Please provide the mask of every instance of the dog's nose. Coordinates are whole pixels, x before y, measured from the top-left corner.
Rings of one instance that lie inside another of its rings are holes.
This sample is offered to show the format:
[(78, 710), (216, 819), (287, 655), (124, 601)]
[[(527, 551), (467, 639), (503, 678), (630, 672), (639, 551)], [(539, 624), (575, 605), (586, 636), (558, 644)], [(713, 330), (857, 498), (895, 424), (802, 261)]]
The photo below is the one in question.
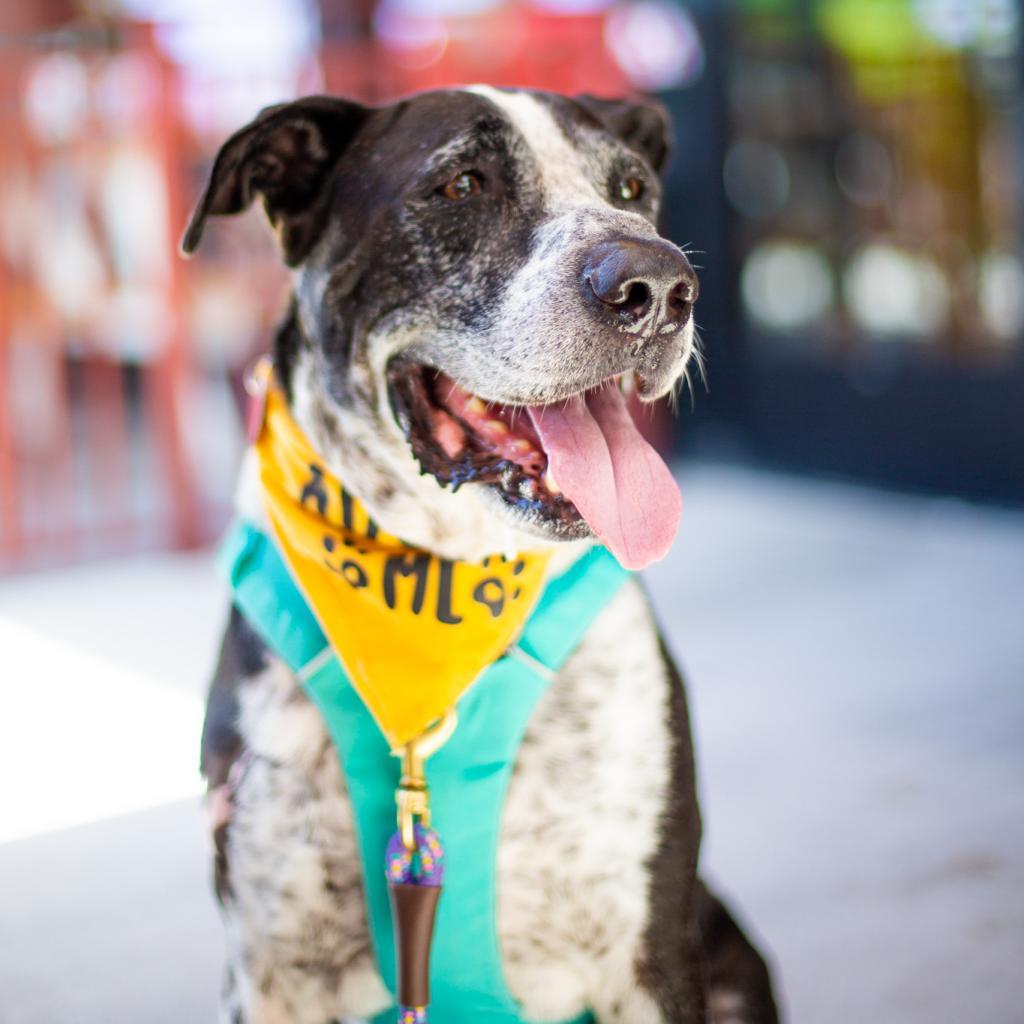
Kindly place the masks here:
[(619, 239), (600, 243), (590, 253), (584, 268), (584, 289), (597, 299), (604, 310), (613, 313), (618, 321), (640, 322), (655, 307), (659, 307), (666, 322), (684, 323), (689, 316), (698, 291), (697, 277), (686, 256), (675, 246), (663, 239)]

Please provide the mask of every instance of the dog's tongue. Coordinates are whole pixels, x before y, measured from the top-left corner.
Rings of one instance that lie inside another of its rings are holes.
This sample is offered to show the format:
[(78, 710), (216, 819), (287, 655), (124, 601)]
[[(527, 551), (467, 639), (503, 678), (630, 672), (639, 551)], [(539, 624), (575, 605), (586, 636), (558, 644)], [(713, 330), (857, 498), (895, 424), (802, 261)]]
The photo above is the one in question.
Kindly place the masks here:
[(559, 488), (575, 506), (591, 528), (626, 569), (642, 569), (665, 556), (675, 536), (681, 512), (681, 494), (666, 464), (639, 432), (627, 408), (625, 396), (617, 386), (606, 386), (560, 404), (530, 407), (529, 414), (548, 457), (549, 466)]

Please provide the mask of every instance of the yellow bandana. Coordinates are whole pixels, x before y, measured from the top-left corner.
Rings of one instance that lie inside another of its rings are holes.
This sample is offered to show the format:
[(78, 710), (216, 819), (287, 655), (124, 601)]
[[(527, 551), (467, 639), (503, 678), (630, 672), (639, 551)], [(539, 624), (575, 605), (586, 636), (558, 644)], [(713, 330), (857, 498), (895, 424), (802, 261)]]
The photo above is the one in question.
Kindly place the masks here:
[(485, 668), (500, 657), (519, 632), (540, 594), (549, 554), (534, 552), (509, 560), (497, 554), (475, 564), (442, 559), (382, 532), (357, 500), (331, 474), (290, 415), (285, 399), (265, 370), (261, 373), (265, 402), (261, 427), (257, 427), (255, 445), (270, 522), (287, 564), (353, 684), (394, 749), (423, 733), (433, 722), (449, 711)]

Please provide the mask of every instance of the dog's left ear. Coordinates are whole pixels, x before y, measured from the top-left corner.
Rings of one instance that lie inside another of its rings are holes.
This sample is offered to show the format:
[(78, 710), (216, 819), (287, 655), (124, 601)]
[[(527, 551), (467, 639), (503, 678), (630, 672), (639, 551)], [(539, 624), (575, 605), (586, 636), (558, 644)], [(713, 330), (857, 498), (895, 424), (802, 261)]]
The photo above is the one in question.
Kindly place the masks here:
[(628, 146), (646, 158), (654, 170), (660, 174), (666, 163), (670, 146), (670, 119), (666, 110), (661, 104), (649, 99), (625, 100), (602, 99), (588, 94), (576, 96), (576, 101), (605, 127), (611, 133), (619, 138)]
[(231, 136), (219, 151), (206, 188), (195, 209), (180, 246), (187, 256), (198, 247), (208, 216), (237, 214), (248, 208), (256, 196), (261, 197), (268, 219), (277, 233), (285, 264), (295, 266), (306, 256), (320, 234), (325, 220), (322, 209), (336, 164), (371, 112), (358, 103), (333, 97), (314, 96), (264, 109), (251, 123)]

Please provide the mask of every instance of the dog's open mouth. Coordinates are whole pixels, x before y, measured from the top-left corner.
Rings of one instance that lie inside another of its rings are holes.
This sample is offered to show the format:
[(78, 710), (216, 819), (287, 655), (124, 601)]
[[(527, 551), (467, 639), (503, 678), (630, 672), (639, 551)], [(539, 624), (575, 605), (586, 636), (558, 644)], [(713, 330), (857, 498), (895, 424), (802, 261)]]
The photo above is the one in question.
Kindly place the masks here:
[(593, 532), (627, 568), (642, 568), (663, 557), (676, 534), (681, 506), (679, 491), (667, 466), (635, 426), (618, 378), (557, 403), (535, 406), (517, 406), (488, 402), (462, 389), (446, 373), (400, 359), (388, 371), (390, 397), (397, 419), (422, 469), (454, 489), (471, 482), (489, 485), (504, 501), (556, 536), (575, 539)]

